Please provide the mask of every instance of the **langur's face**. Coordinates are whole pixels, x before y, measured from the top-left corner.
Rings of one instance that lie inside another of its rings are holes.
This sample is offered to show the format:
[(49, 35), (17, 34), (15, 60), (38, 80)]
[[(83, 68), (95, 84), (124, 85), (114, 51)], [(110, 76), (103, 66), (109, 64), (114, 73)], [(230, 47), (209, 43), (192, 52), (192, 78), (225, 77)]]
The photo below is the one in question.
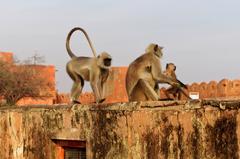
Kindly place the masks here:
[(162, 51), (163, 47), (161, 47), (157, 45), (156, 44), (155, 53), (160, 59), (163, 55)]
[(111, 65), (111, 60), (113, 59), (109, 58), (106, 58), (102, 61), (104, 61), (104, 65), (110, 67)]
[(172, 63), (168, 63), (167, 66), (166, 70), (167, 69), (171, 71), (175, 71), (176, 70), (176, 66)]
[(111, 55), (107, 54), (109, 53), (104, 52), (102, 53), (98, 56), (98, 65), (102, 68), (107, 69), (111, 66), (111, 62), (112, 60)]

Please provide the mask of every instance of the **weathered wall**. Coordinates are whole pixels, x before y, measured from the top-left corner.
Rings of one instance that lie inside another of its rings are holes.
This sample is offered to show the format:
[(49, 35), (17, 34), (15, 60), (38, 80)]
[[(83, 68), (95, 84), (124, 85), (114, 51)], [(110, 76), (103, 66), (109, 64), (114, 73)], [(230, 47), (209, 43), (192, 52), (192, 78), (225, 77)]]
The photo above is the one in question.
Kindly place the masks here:
[(56, 90), (55, 85), (56, 87), (55, 76), (55, 66), (51, 65), (29, 65), (29, 69), (31, 69), (40, 73), (41, 76), (46, 80), (47, 84), (47, 88), (41, 90), (40, 95), (38, 98), (34, 98), (28, 97), (22, 99), (17, 102), (17, 105), (31, 105), (44, 104), (51, 105), (55, 103), (56, 99)]
[(13, 61), (13, 53), (11, 52), (1, 52), (0, 50), (0, 60), (5, 62), (9, 62), (12, 63)]
[[(219, 82), (213, 81), (208, 82), (195, 83), (188, 85), (188, 90), (185, 90), (186, 93), (193, 92), (199, 92), (200, 99), (218, 98), (233, 99), (240, 99), (240, 80), (230, 80), (224, 79)], [(113, 67), (110, 72), (110, 75), (107, 81), (106, 85), (108, 86), (107, 91), (108, 89), (108, 94), (106, 94), (106, 103), (122, 102), (126, 102), (129, 100), (128, 99), (125, 87), (125, 78), (127, 70), (127, 67)], [(82, 93), (80, 97), (80, 101), (85, 104), (88, 103), (92, 103), (95, 101), (94, 96), (93, 94), (88, 92), (89, 93)], [(57, 103), (70, 103), (70, 101), (69, 94), (65, 93), (66, 94), (58, 94), (57, 97)], [(162, 87), (160, 90), (160, 96), (162, 99), (167, 98), (164, 93), (166, 89), (166, 88)], [(182, 96), (183, 98), (181, 99), (186, 99), (186, 97)]]
[(235, 159), (239, 158), (240, 134), (240, 130), (239, 126), (240, 120), (240, 115), (239, 111), (240, 101), (182, 101), (180, 102), (172, 102), (118, 103), (107, 105), (82, 105), (49, 107), (45, 106), (40, 107), (20, 107), (0, 108), (0, 153), (1, 159), (58, 159), (58, 146), (50, 139), (58, 139), (79, 140), (86, 141), (87, 155), (89, 159), (160, 159), (184, 159), (188, 158), (201, 159), (209, 158), (214, 159)]
[[(188, 92), (199, 92), (200, 96), (200, 99), (213, 98), (240, 98), (240, 80), (232, 80), (224, 79), (219, 82), (213, 81), (208, 82), (195, 83), (188, 85)], [(17, 103), (20, 105), (38, 104), (42, 104), (65, 103), (70, 103), (69, 94), (64, 93), (57, 94), (55, 86), (55, 66), (33, 65), (29, 67), (38, 71), (45, 77), (51, 87), (47, 90), (43, 90), (43, 94), (49, 93), (49, 97), (44, 96), (45, 101), (40, 98), (36, 99), (30, 98), (24, 98)], [(125, 78), (127, 70), (127, 67), (111, 67), (110, 74), (105, 86), (106, 103), (123, 102), (127, 102), (128, 99), (125, 88)], [(95, 101), (93, 93), (84, 92), (80, 97), (80, 101), (85, 104), (88, 103), (92, 103)], [(13, 53), (5, 52), (0, 52), (0, 60), (8, 61), (13, 62)], [(165, 88), (162, 88), (160, 91), (161, 98), (166, 98), (164, 92)]]
[[(55, 103), (56, 103), (56, 90), (55, 85), (56, 87), (55, 76), (55, 66), (51, 65), (29, 65), (29, 69), (35, 70), (36, 71), (45, 79), (46, 79), (48, 85), (47, 89), (41, 90), (39, 98), (35, 98), (27, 97), (20, 100), (19, 100), (17, 104), (20, 105), (25, 105), (42, 104), (46, 104), (51, 105)], [(4, 61), (5, 62), (14, 62), (13, 59), (13, 53), (9, 52), (0, 52), (0, 60)]]
[(236, 97), (240, 98), (240, 80), (232, 80), (224, 79), (218, 82), (214, 81), (210, 81), (209, 83), (204, 82), (200, 83), (194, 83), (188, 86), (189, 91), (196, 91), (200, 93), (200, 97), (201, 99), (206, 98), (213, 98), (215, 97), (220, 98), (218, 97), (227, 98), (225, 97), (232, 98)]

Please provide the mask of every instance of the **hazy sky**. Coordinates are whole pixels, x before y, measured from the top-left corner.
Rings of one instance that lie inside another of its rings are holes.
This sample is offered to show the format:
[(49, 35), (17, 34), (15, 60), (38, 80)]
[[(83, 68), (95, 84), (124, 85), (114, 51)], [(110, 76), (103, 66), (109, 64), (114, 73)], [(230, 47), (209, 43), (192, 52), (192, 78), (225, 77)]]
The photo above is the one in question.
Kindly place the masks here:
[[(88, 33), (98, 53), (105, 51), (109, 52), (113, 57), (113, 66), (126, 66), (138, 56), (143, 53), (146, 46), (150, 43), (154, 42), (164, 47), (164, 56), (162, 60), (163, 68), (167, 62), (174, 62), (177, 66), (177, 72), (179, 79), (187, 83), (215, 80), (220, 80), (224, 78), (235, 79), (240, 79), (240, 0), (234, 0), (147, 0), (122, 0), (118, 1), (108, 0), (39, 0), (0, 0), (0, 51), (11, 51), (20, 59), (25, 59), (31, 56), (36, 52), (41, 55), (45, 56), (46, 64), (51, 64), (56, 66), (57, 71), (56, 75), (57, 87), (60, 92), (67, 92), (71, 89), (72, 82), (65, 72), (65, 65), (70, 58), (67, 54), (65, 47), (65, 40), (68, 33), (73, 27), (78, 26), (83, 27)], [(81, 34), (77, 33), (73, 35), (72, 44), (72, 49), (77, 55), (88, 56), (92, 56), (91, 52), (86, 42), (85, 37)]]

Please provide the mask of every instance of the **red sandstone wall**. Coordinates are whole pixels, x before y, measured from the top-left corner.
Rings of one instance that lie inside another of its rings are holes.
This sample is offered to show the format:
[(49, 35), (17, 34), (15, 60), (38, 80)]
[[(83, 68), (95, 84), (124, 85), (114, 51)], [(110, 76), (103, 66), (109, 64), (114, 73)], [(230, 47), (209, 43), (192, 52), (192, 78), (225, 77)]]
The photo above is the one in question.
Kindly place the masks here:
[[(200, 83), (194, 83), (188, 86), (188, 92), (199, 92), (200, 96), (200, 99), (211, 98), (240, 98), (240, 80), (230, 80), (224, 79), (219, 82), (214, 81), (210, 81), (209, 83), (204, 82)], [(33, 65), (29, 65), (29, 67), (33, 68), (41, 73), (43, 77), (49, 81), (49, 89), (43, 90), (42, 95), (49, 94), (48, 97), (44, 97), (44, 101), (42, 97), (38, 99), (29, 98), (25, 98), (19, 101), (17, 105), (40, 104), (66, 103), (70, 103), (69, 94), (58, 94), (56, 97), (55, 78), (55, 66)], [(105, 89), (106, 103), (123, 102), (129, 101), (127, 95), (125, 88), (125, 78), (127, 70), (127, 67), (112, 67), (110, 71), (109, 77), (106, 83)], [(95, 99), (93, 94), (85, 92), (80, 96), (80, 100), (83, 104), (90, 103), (94, 103)], [(8, 61), (13, 62), (13, 53), (7, 52), (0, 52), (0, 60)], [(166, 98), (165, 93), (164, 95), (165, 88), (160, 88), (160, 94), (161, 98)]]
[[(219, 82), (213, 81), (208, 82), (194, 83), (188, 86), (188, 90), (186, 90), (186, 93), (193, 92), (199, 92), (200, 98), (200, 99), (213, 98), (240, 98), (240, 80), (230, 80), (224, 79)], [(110, 72), (109, 78), (108, 78), (105, 90), (105, 92), (109, 92), (106, 96), (106, 103), (123, 102), (127, 102), (128, 100), (127, 94), (125, 88), (125, 78), (127, 70), (127, 67), (113, 67)], [(92, 93), (83, 93), (80, 98), (80, 100), (83, 104), (90, 103), (94, 102), (95, 101), (94, 97)], [(60, 94), (58, 95), (57, 96), (57, 103), (69, 103), (69, 94)], [(164, 91), (167, 89), (163, 87), (163, 88), (160, 89), (160, 96), (162, 99), (166, 98)], [(182, 99), (186, 99), (183, 95)]]
[[(37, 98), (35, 98), (27, 97), (22, 99), (17, 102), (17, 105), (31, 105), (42, 104), (46, 104), (50, 105), (56, 103), (56, 99), (55, 76), (55, 66), (51, 65), (48, 66), (44, 65), (29, 65), (29, 69), (32, 69), (38, 72), (43, 78), (47, 80), (49, 88), (48, 86), (48, 88), (41, 91), (41, 97)], [(9, 52), (0, 52), (0, 60), (7, 62), (13, 62), (13, 53)]]
[(232, 80), (224, 79), (219, 82), (214, 81), (210, 81), (209, 83), (204, 82), (200, 83), (194, 83), (188, 86), (189, 90), (190, 93), (190, 91), (195, 92), (199, 92), (200, 96), (201, 99), (210, 98), (240, 98), (240, 80)]
[(23, 98), (17, 102), (17, 105), (20, 106), (35, 105), (53, 105), (55, 102), (55, 97), (40, 97), (34, 98), (30, 97), (27, 97)]
[[(219, 82), (214, 81), (210, 81), (209, 83), (204, 82), (200, 83), (194, 83), (188, 86), (188, 92), (199, 92), (200, 96), (200, 99), (213, 98), (240, 98), (240, 80), (230, 80), (224, 79)], [(106, 96), (106, 103), (123, 102), (129, 101), (128, 100), (125, 88), (125, 78), (127, 67), (113, 67), (110, 72), (110, 75), (106, 85), (105, 92), (110, 92)], [(69, 94), (59, 94), (55, 97), (56, 92), (54, 87), (52, 87), (47, 90), (45, 90), (45, 94), (47, 91), (51, 97), (47, 98), (45, 96), (45, 100), (39, 99), (25, 98), (18, 102), (19, 105), (38, 104), (42, 104), (65, 103), (70, 103)], [(49, 81), (49, 84), (55, 86), (55, 70), (54, 66), (30, 66), (43, 74)], [(84, 104), (89, 103), (94, 103), (95, 99), (92, 93), (84, 92), (80, 97), (80, 101)], [(161, 98), (166, 98), (165, 93), (164, 95), (165, 88), (160, 88), (160, 94)]]
[(51, 105), (55, 103), (56, 103), (56, 99), (55, 76), (55, 67), (51, 65), (48, 66), (44, 65), (29, 65), (29, 69), (33, 69), (41, 74), (42, 77), (47, 80), (48, 88), (43, 90), (41, 90), (39, 98), (35, 98), (27, 97), (22, 99), (17, 102), (17, 105), (35, 105), (44, 104)]
[[(197, 83), (193, 83), (189, 85), (188, 86), (188, 90), (186, 90), (187, 93), (192, 92), (199, 92), (199, 97), (200, 99), (217, 98), (236, 99), (240, 98), (240, 80), (232, 80), (224, 79), (218, 82), (214, 81)], [(161, 88), (160, 92), (160, 96), (163, 98), (165, 98), (164, 92), (165, 88)], [(183, 99), (186, 99), (184, 96)]]
[(41, 95), (45, 96), (46, 95), (55, 97), (56, 95), (56, 91), (55, 84), (56, 86), (55, 77), (55, 66), (51, 65), (45, 66), (47, 65), (29, 65), (29, 69), (32, 69), (40, 73), (41, 76), (47, 80), (48, 88), (44, 90), (42, 90)]
[(0, 50), (0, 60), (5, 61), (3, 62), (8, 62), (12, 63), (13, 61), (13, 53), (11, 52), (1, 52)]
[[(89, 92), (83, 92), (80, 97), (79, 100), (80, 100), (82, 104), (93, 103), (95, 102), (95, 99), (93, 93)], [(70, 94), (68, 93), (59, 93), (61, 94), (57, 94), (56, 99), (56, 103), (59, 104), (69, 104), (70, 102)]]
[(107, 81), (106, 86), (106, 92), (110, 92), (107, 94), (106, 95), (106, 102), (110, 103), (119, 102), (127, 102), (128, 100), (127, 93), (125, 87), (125, 78), (127, 71), (127, 67), (113, 67), (110, 72), (110, 75)]
[[(200, 101), (188, 102), (184, 101), (176, 102), (147, 102), (92, 105), (79, 105), (72, 107), (66, 105), (53, 107), (49, 106), (32, 107), (30, 106), (26, 108), (18, 107), (0, 108), (0, 159), (62, 159), (64, 146), (59, 144), (63, 140), (67, 141), (86, 142), (86, 154), (88, 159), (238, 159), (240, 155), (240, 109), (238, 101), (232, 101), (224, 102), (211, 100), (202, 102)], [(219, 109), (223, 104), (226, 110)], [(171, 109), (169, 105), (173, 106)]]

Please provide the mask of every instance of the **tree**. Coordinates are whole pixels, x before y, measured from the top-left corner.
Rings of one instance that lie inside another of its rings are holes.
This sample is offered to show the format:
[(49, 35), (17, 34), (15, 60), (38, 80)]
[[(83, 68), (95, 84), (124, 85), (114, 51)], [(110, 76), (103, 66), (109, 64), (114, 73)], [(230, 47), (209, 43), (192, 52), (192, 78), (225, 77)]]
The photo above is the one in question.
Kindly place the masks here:
[(41, 90), (43, 90), (48, 87), (49, 87), (49, 85), (45, 79), (41, 75), (41, 74), (32, 67), (30, 65), (20, 64), (16, 65), (11, 63), (0, 61), (0, 97), (2, 97), (6, 100), (6, 104), (8, 105), (12, 105), (16, 104), (17, 101), (25, 97), (39, 97), (41, 92)]
[(45, 60), (44, 56), (39, 56), (41, 55), (37, 54), (37, 52), (32, 56), (28, 58), (28, 59), (24, 61), (24, 63), (29, 64), (35, 64), (33, 65), (41, 64), (45, 62)]

